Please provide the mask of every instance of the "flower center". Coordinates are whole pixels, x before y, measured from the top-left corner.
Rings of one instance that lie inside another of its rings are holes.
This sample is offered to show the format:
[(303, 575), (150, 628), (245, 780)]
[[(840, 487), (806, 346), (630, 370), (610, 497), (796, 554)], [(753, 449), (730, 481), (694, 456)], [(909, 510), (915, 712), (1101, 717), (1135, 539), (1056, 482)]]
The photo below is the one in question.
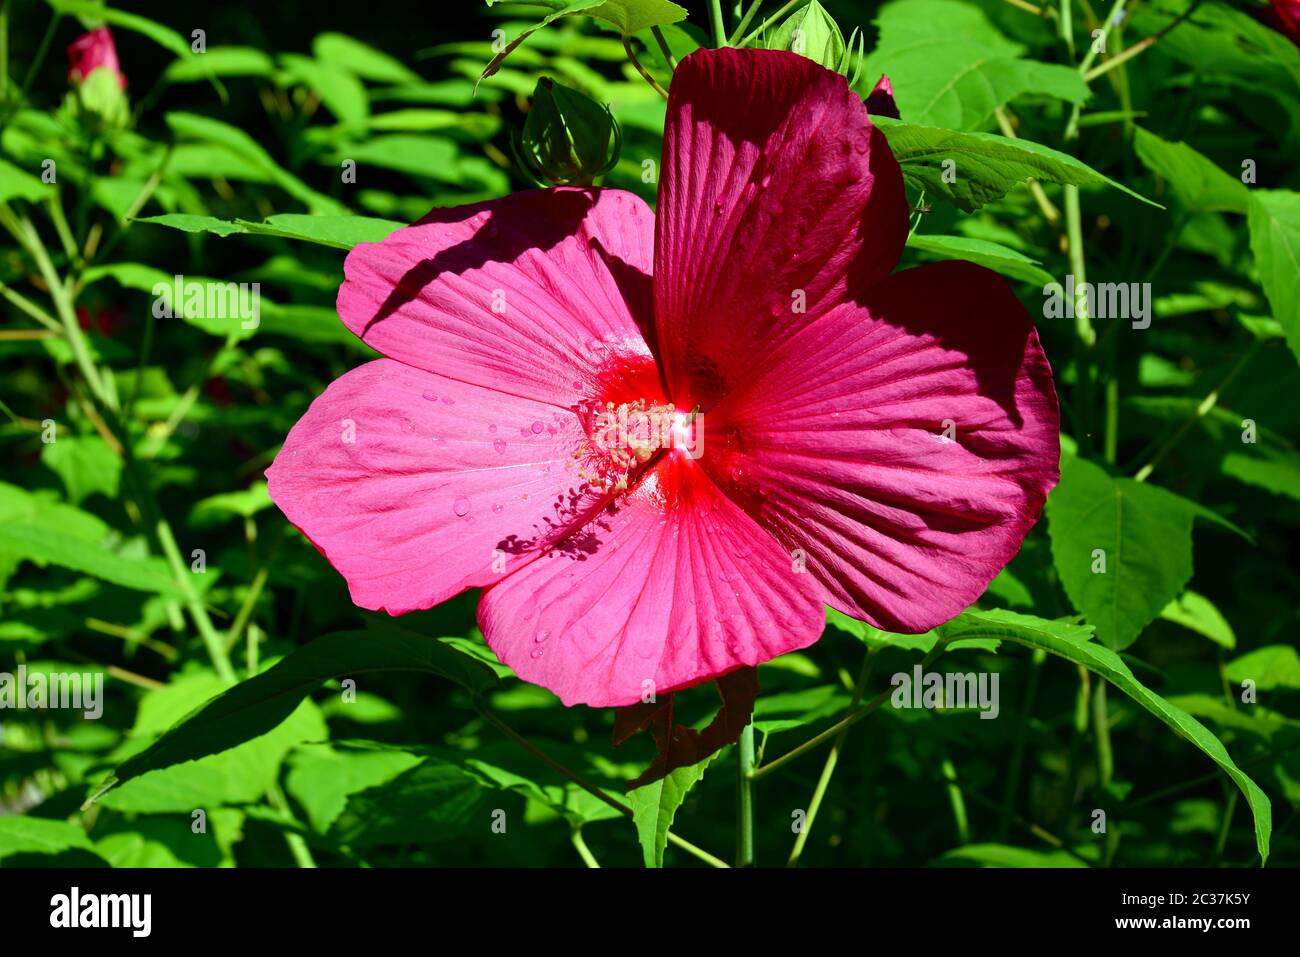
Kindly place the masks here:
[(595, 485), (609, 489), (625, 490), (637, 474), (661, 452), (679, 452), (693, 458), (699, 458), (703, 450), (703, 415), (697, 411), (684, 412), (667, 402), (641, 399), (631, 401), (594, 403), (580, 408), (579, 413), (589, 440), (589, 449), (578, 454), (582, 461), (582, 477)]

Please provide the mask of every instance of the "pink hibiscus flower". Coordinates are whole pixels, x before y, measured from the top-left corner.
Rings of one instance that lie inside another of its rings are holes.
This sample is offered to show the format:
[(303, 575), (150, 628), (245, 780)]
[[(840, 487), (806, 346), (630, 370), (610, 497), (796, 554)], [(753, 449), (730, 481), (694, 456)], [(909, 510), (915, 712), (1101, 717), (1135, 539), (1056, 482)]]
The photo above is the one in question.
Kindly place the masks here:
[[(521, 678), (553, 690), (567, 705), (622, 706), (729, 673), (816, 642), (824, 627), (823, 603), (892, 631), (921, 632), (963, 611), (1016, 552), (1058, 476), (1058, 411), (1050, 369), (1028, 314), (1001, 278), (969, 263), (941, 262), (889, 275), (904, 246), (909, 220), (899, 166), (844, 79), (791, 52), (723, 50), (692, 53), (676, 70), (669, 98), (657, 216), (634, 194), (611, 189), (538, 189), (462, 208), (436, 209), (418, 223), (349, 253), (337, 308), (346, 325), (383, 356), (335, 380), (296, 424), (267, 474), (273, 500), (347, 579), (355, 604), (396, 614), (429, 607), (471, 587), (483, 588), (477, 620), (489, 645)], [(621, 421), (668, 422), (680, 442), (616, 447), (602, 432)]]
[(111, 32), (107, 25), (85, 33), (67, 47), (67, 51), (70, 65), (69, 72), (69, 81), (82, 82), (97, 68), (107, 68), (116, 77), (119, 87), (125, 89), (127, 83), (126, 78), (120, 69), (114, 40)]

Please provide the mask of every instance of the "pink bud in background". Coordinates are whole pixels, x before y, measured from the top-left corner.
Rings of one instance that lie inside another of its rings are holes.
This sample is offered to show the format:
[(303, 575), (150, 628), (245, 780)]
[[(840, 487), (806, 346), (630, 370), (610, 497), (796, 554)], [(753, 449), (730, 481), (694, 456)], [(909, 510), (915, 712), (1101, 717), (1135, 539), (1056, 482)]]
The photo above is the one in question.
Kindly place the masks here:
[(117, 79), (119, 88), (125, 89), (127, 80), (120, 69), (112, 33), (106, 25), (82, 35), (67, 48), (70, 66), (69, 71), (69, 80), (75, 82), (84, 82), (93, 71), (101, 67), (109, 69)]

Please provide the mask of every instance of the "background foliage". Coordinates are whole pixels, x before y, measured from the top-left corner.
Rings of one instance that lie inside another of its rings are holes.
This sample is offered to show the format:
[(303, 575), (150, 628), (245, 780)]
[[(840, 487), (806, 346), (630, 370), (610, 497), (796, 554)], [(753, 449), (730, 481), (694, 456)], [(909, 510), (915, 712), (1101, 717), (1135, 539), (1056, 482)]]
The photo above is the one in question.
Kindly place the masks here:
[[(106, 702), (100, 721), (73, 711), (0, 711), (0, 865), (605, 865), (718, 863), (732, 858), (737, 786), (732, 751), (625, 795), (653, 755), (649, 740), (611, 747), (612, 712), (563, 706), (496, 663), (474, 629), (474, 595), (398, 620), (358, 612), (339, 577), (270, 504), (262, 474), (290, 427), (330, 380), (373, 355), (333, 314), (345, 250), (439, 206), (469, 203), (530, 185), (509, 157), (537, 80), (545, 74), (608, 105), (622, 128), (622, 156), (602, 182), (655, 198), (644, 163), (659, 157), (665, 102), (628, 60), (620, 32), (658, 83), (671, 78), (653, 23), (677, 57), (710, 40), (707, 8), (662, 2), (416, 5), (375, 15), (279, 2), (272, 16), (249, 5), (147, 4), (112, 10), (85, 0), (5, 0), (0, 147), (0, 310), (0, 672), (105, 671)], [(759, 864), (1088, 866), (1293, 865), (1300, 861), (1300, 659), (1297, 655), (1300, 391), (1300, 51), (1245, 2), (1149, 0), (1114, 5), (1124, 16), (1090, 54), (1101, 7), (978, 0), (825, 3), (845, 32), (860, 28), (859, 92), (890, 74), (902, 121), (883, 121), (917, 208), (906, 262), (967, 257), (1004, 273), (1036, 317), (1048, 281), (1151, 282), (1153, 321), (1042, 319), (1038, 325), (1063, 398), (1063, 475), (1043, 520), (976, 608), (927, 636), (892, 636), (834, 615), (821, 643), (761, 667), (754, 837)], [(896, 710), (888, 705), (889, 677), (924, 659), (946, 670), (997, 672), (1003, 700), (997, 721), (956, 710)], [(125, 124), (69, 95), (62, 48), (100, 20), (114, 27), (131, 117)], [(190, 312), (154, 319), (152, 288), (176, 274), (262, 284), (260, 328)], [(499, 29), (514, 40), (549, 14), (579, 9), (528, 35), (473, 92)], [(848, 714), (867, 717), (832, 743), (796, 750)], [(687, 716), (707, 720), (717, 696), (704, 688), (683, 696)], [(1111, 561), (1104, 576), (1090, 570), (1096, 548)], [(343, 161), (356, 161), (356, 184), (340, 181)], [(206, 52), (192, 53), (192, 30), (205, 30)]]

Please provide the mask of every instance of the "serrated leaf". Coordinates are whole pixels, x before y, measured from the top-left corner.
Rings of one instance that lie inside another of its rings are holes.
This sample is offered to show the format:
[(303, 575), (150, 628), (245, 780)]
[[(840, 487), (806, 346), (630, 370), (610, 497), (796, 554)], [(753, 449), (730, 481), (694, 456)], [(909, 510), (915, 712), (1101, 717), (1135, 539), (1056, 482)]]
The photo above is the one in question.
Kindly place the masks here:
[(421, 77), (394, 58), (350, 36), (335, 32), (317, 34), (312, 43), (312, 52), (318, 60), (342, 66), (361, 78), (377, 82), (399, 84), (419, 84), (423, 82)]
[(691, 789), (702, 777), (707, 768), (717, 756), (716, 752), (693, 766), (678, 768), (657, 780), (628, 792), (627, 798), (633, 809), (633, 822), (636, 828), (646, 867), (657, 868), (662, 867), (668, 832), (678, 809)]
[(52, 195), (52, 187), (45, 184), (36, 176), (25, 171), (0, 157), (0, 202), (7, 202), (14, 199), (21, 199), (31, 202), (38, 202), (48, 195)]
[(1239, 177), (1228, 174), (1203, 155), (1183, 142), (1169, 142), (1142, 128), (1135, 128), (1135, 146), (1139, 159), (1153, 172), (1164, 178), (1182, 207), (1190, 213), (1215, 211), (1245, 213), (1250, 200), (1250, 192)]
[(283, 54), (280, 60), (287, 76), (296, 82), (311, 89), (338, 121), (348, 124), (364, 124), (369, 115), (369, 101), (364, 86), (350, 71), (336, 64), (296, 54)]
[(907, 239), (907, 247), (943, 260), (957, 259), (973, 262), (998, 272), (1010, 278), (1042, 286), (1054, 282), (1053, 276), (1041, 267), (1038, 262), (1014, 250), (989, 241), (960, 236), (947, 236), (912, 234)]
[(960, 132), (915, 125), (877, 116), (871, 121), (883, 131), (907, 181), (917, 188), (946, 199), (964, 211), (971, 212), (1003, 196), (1013, 188), (1031, 178), (1076, 186), (1111, 186), (1149, 205), (1159, 206), (1089, 167), (1074, 157), (1023, 139), (1012, 139), (985, 133)]
[(479, 693), (493, 686), (497, 680), (490, 668), (441, 642), (395, 628), (386, 632), (342, 632), (323, 636), (293, 652), (267, 671), (227, 690), (182, 721), (142, 752), (124, 761), (88, 803), (93, 802), (109, 789), (154, 770), (219, 753), (269, 732), (287, 718), (304, 698), (332, 678), (379, 671), (417, 671), (438, 674)]
[(117, 495), (123, 463), (121, 458), (110, 448), (105, 440), (97, 435), (68, 436), (44, 445), (41, 452), (41, 462), (55, 472), (63, 483), (70, 501), (76, 505), (91, 494), (100, 493), (110, 498)]
[(1281, 190), (1257, 190), (1252, 192), (1248, 218), (1251, 248), (1254, 255), (1258, 272), (1274, 318), (1282, 327), (1291, 350), (1300, 361), (1300, 193)]
[(1098, 638), (1111, 648), (1124, 649), (1183, 590), (1192, 573), (1192, 524), (1201, 510), (1191, 502), (1161, 488), (1128, 479), (1110, 477), (1100, 466), (1076, 457), (1063, 466), (1060, 484), (1049, 496), (1046, 508), (1054, 562), (1071, 602), (1097, 630)]
[(1300, 689), (1300, 657), (1294, 647), (1287, 645), (1272, 645), (1257, 649), (1228, 663), (1225, 668), (1225, 674), (1230, 681), (1237, 683), (1251, 679), (1260, 690)]
[[(669, 0), (577, 0), (571, 3), (564, 0), (537, 0), (532, 5), (549, 11), (541, 21), (523, 31), (490, 60), (480, 75), (480, 80), (497, 72), (503, 60), (532, 34), (564, 16), (583, 14), (609, 23), (624, 36), (630, 36), (652, 27), (675, 23), (686, 19), (689, 11)], [(489, 6), (503, 0), (487, 0)]]
[(76, 850), (94, 853), (94, 848), (84, 830), (80, 827), (63, 820), (41, 818), (19, 815), (0, 815), (0, 859), (19, 854), (41, 854), (52, 855), (71, 850)]
[(380, 242), (395, 230), (407, 225), (396, 221), (349, 215), (338, 216), (330, 215), (276, 214), (260, 223), (244, 220), (225, 221), (214, 217), (188, 214), (164, 214), (135, 220), (141, 222), (162, 225), (188, 232), (209, 232), (223, 237), (238, 233), (273, 236), (300, 240), (341, 249), (350, 249), (362, 242)]
[(1236, 638), (1231, 626), (1209, 599), (1198, 593), (1189, 589), (1163, 609), (1159, 615), (1162, 619), (1178, 624), (1209, 639), (1222, 647), (1229, 649), (1235, 648)]
[(1144, 686), (1115, 652), (1084, 637), (1055, 634), (1047, 628), (1016, 628), (1006, 630), (1003, 637), (1031, 648), (1041, 649), (1089, 669), (1104, 678), (1169, 727), (1188, 740), (1209, 757), (1232, 779), (1246, 798), (1253, 815), (1257, 849), (1262, 862), (1267, 862), (1272, 827), (1271, 806), (1267, 795), (1237, 766), (1219, 739), (1188, 713)]
[(1048, 96), (1076, 104), (1088, 97), (1088, 88), (1077, 70), (1065, 66), (1021, 59), (1025, 48), (1001, 35), (978, 6), (953, 0), (899, 0), (882, 7), (876, 20), (880, 40), (861, 71), (865, 81), (873, 85), (881, 74), (890, 76), (900, 113), (908, 122), (957, 130), (975, 130), (987, 122), (995, 110), (1026, 92)]

